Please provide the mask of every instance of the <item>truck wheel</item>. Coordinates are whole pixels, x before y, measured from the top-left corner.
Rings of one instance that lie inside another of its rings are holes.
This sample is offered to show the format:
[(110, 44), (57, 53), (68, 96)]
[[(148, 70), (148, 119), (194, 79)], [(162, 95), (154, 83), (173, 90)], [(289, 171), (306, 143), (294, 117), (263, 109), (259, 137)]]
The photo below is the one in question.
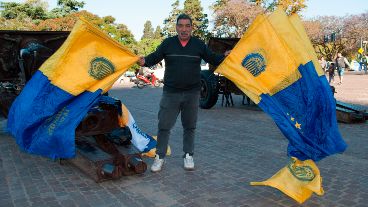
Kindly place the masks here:
[(203, 70), (202, 72), (201, 70), (201, 82), (200, 101), (200, 107), (204, 109), (209, 109), (213, 107), (216, 103), (218, 99), (218, 77), (211, 71), (207, 70)]

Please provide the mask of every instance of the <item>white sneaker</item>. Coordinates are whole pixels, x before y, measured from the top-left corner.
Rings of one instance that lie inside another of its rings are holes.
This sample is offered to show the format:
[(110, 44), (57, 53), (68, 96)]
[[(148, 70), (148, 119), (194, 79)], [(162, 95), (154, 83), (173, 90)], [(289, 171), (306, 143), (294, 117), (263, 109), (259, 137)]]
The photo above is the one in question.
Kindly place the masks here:
[(187, 170), (194, 170), (194, 163), (193, 156), (190, 156), (189, 153), (186, 153), (184, 159), (184, 169)]
[(156, 155), (153, 163), (151, 167), (151, 171), (153, 172), (157, 172), (161, 171), (164, 163), (164, 159), (160, 159), (159, 156), (160, 155)]

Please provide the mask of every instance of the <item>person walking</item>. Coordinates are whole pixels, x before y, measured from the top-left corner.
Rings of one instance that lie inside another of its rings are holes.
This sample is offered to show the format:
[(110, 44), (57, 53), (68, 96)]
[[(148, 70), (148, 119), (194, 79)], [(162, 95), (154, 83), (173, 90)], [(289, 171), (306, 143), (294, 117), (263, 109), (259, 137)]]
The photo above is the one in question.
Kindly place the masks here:
[(343, 80), (343, 77), (345, 70), (346, 67), (351, 68), (349, 63), (345, 57), (340, 53), (339, 54), (338, 52), (337, 57), (335, 60), (337, 71), (339, 77), (339, 81), (338, 85), (342, 84)]
[(200, 64), (202, 59), (213, 65), (219, 65), (230, 51), (228, 51), (223, 54), (215, 54), (207, 47), (203, 41), (191, 35), (192, 31), (192, 20), (190, 16), (185, 14), (181, 14), (177, 17), (176, 26), (177, 35), (172, 37), (166, 38), (158, 47), (154, 52), (145, 57), (140, 57), (137, 63), (141, 66), (151, 66), (156, 64), (165, 59), (165, 70), (163, 91), (160, 103), (160, 107), (158, 115), (158, 133), (155, 159), (151, 167), (152, 172), (160, 172), (164, 164), (164, 160), (167, 150), (170, 132), (176, 121), (180, 112), (183, 129), (183, 133), (184, 169), (189, 170), (194, 170), (194, 161), (193, 157), (194, 151), (194, 141), (200, 94), (200, 73), (201, 69)]
[(323, 56), (319, 59), (319, 63), (321, 67), (324, 72), (325, 73), (326, 73), (328, 69), (327, 66), (327, 62), (324, 58)]
[(330, 63), (328, 71), (329, 75), (329, 83), (331, 86), (331, 81), (334, 85), (335, 67), (336, 69), (335, 64), (336, 63), (331, 62), (333, 63)]
[(362, 60), (362, 69), (363, 69), (365, 74), (367, 74), (368, 60), (368, 53), (364, 54), (366, 55), (363, 55), (361, 62)]

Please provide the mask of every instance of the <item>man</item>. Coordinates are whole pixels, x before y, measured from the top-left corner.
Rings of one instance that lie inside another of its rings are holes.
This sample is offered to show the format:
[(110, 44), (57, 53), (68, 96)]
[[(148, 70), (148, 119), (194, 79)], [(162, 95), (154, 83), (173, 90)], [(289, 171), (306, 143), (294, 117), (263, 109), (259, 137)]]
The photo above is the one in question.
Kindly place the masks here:
[(337, 56), (336, 61), (335, 59), (337, 71), (339, 78), (340, 81), (339, 81), (338, 85), (342, 84), (343, 80), (344, 71), (347, 65), (350, 69), (351, 68), (349, 63), (345, 57), (340, 53), (338, 53)]
[(366, 74), (367, 74), (368, 62), (368, 56), (367, 52), (364, 56), (363, 54), (362, 61), (362, 67), (365, 73)]
[[(160, 103), (160, 107), (158, 115), (158, 135), (156, 156), (153, 164), (151, 167), (151, 172), (156, 172), (161, 171), (166, 153), (171, 128), (173, 127), (180, 112), (182, 124), (184, 130), (183, 135), (184, 169), (189, 170), (194, 170), (194, 162), (193, 158), (194, 148), (194, 141), (198, 110), (200, 93), (200, 64), (202, 59), (214, 65), (219, 65), (225, 57), (225, 55), (218, 55), (209, 50), (203, 41), (191, 36), (192, 30), (192, 22), (191, 17), (185, 14), (180, 14), (177, 19), (176, 26), (177, 36), (166, 38), (157, 49), (157, 50), (144, 58), (142, 56), (138, 61), (139, 66), (152, 66), (165, 59), (165, 69), (163, 93)], [(227, 55), (229, 52), (224, 53)]]

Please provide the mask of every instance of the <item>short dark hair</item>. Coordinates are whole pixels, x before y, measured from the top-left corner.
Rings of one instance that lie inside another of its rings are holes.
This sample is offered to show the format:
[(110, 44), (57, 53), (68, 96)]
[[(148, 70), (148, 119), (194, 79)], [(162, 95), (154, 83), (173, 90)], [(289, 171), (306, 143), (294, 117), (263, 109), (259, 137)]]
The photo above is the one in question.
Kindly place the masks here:
[(178, 15), (176, 23), (177, 25), (179, 21), (181, 19), (186, 19), (190, 20), (190, 24), (192, 25), (192, 20), (190, 16), (186, 14), (182, 14)]

